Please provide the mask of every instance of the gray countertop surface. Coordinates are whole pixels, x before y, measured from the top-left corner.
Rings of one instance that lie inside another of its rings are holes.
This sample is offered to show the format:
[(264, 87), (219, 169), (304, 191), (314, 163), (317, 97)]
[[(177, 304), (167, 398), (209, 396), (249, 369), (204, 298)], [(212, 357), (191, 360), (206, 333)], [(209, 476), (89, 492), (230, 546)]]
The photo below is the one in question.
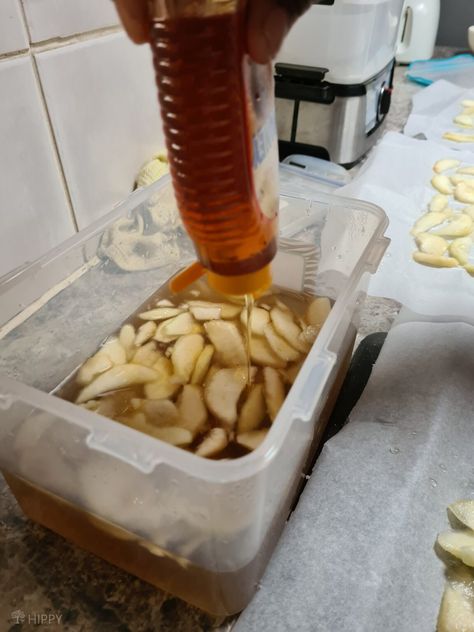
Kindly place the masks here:
[[(139, 580), (68, 543), (64, 539), (26, 519), (0, 475), (0, 606), (0, 631), (14, 632), (28, 630), (66, 630), (72, 632), (143, 632), (147, 631), (178, 632), (202, 632), (219, 626), (222, 631), (232, 627), (232, 622), (216, 622), (205, 614), (175, 598), (167, 596), (151, 586)], [(359, 334), (359, 339), (373, 332), (389, 330), (400, 306), (392, 301), (369, 296), (364, 309)], [(402, 129), (410, 111), (412, 97), (420, 88), (405, 79), (405, 68), (397, 67), (395, 77), (395, 90), (386, 129), (398, 131)]]

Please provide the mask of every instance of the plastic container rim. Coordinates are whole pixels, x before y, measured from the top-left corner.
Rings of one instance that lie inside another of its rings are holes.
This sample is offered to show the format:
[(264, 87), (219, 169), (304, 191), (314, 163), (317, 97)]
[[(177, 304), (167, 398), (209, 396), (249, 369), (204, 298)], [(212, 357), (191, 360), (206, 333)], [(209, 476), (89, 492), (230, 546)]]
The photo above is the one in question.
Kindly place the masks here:
[[(377, 218), (378, 225), (363, 251), (344, 289), (336, 300), (329, 316), (321, 331), (267, 436), (260, 446), (251, 453), (238, 459), (226, 461), (214, 461), (201, 458), (180, 448), (175, 447), (71, 403), (0, 374), (0, 411), (8, 408), (16, 397), (36, 408), (40, 406), (43, 411), (88, 430), (87, 444), (92, 448), (109, 454), (144, 472), (150, 472), (162, 462), (170, 464), (193, 477), (214, 482), (224, 483), (250, 477), (266, 467), (269, 461), (276, 455), (294, 423), (298, 421), (305, 422), (298, 413), (298, 396), (303, 391), (310, 369), (318, 359), (324, 363), (326, 381), (337, 359), (328, 348), (345, 311), (348, 302), (364, 273), (371, 270), (369, 253), (378, 244), (380, 248), (385, 248), (386, 240), (384, 234), (388, 224), (387, 216), (381, 208), (373, 204), (340, 196), (318, 193), (317, 199), (294, 196), (281, 196), (288, 199), (301, 199), (329, 205), (335, 202), (369, 213)], [(112, 222), (131, 210), (131, 201), (134, 208), (172, 182), (170, 176), (165, 176), (157, 182), (134, 192), (111, 211), (40, 258), (0, 279), (0, 296), (5, 287), (37, 269), (45, 266), (57, 257), (82, 244), (105, 229)], [(126, 445), (128, 439), (144, 451), (154, 451), (154, 457), (141, 464), (107, 448), (106, 444), (89, 443), (91, 437), (109, 433), (122, 436)]]

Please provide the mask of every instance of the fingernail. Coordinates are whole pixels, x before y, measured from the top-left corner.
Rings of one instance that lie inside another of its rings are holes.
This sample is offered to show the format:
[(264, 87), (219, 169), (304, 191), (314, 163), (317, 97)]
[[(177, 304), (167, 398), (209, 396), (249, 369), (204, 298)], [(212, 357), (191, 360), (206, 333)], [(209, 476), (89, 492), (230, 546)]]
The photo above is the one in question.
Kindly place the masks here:
[(277, 53), (289, 29), (289, 21), (287, 12), (283, 9), (279, 7), (275, 7), (268, 15), (263, 24), (263, 35), (265, 39), (270, 57), (273, 58)]

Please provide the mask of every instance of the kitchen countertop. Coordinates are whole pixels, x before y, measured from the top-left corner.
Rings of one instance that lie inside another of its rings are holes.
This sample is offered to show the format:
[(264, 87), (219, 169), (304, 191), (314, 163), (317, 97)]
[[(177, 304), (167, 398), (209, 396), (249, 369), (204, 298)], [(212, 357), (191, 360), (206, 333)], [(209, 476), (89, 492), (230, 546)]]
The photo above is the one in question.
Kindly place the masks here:
[[(203, 613), (175, 598), (168, 597), (153, 587), (77, 548), (48, 530), (32, 523), (25, 518), (0, 475), (0, 591), (2, 595), (0, 602), (0, 630), (11, 632), (30, 630), (81, 632), (204, 632), (222, 623), (221, 630), (228, 630), (232, 623), (216, 622)], [(362, 314), (359, 339), (373, 332), (388, 331), (401, 306), (393, 301), (369, 296)], [(421, 88), (404, 79), (405, 68), (397, 66), (395, 74), (395, 88), (386, 126), (387, 130), (401, 131), (411, 108), (411, 97)], [(438, 52), (443, 55), (452, 54), (451, 50), (443, 49)]]

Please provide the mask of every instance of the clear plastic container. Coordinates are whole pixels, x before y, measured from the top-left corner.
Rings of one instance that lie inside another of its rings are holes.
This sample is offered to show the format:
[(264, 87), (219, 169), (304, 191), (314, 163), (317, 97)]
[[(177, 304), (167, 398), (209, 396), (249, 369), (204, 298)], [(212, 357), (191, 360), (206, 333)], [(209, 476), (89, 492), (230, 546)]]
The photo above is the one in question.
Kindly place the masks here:
[(334, 163), (310, 156), (298, 155), (290, 155), (279, 165), (279, 176), (280, 192), (285, 195), (294, 196), (309, 196), (318, 195), (322, 192), (327, 193), (334, 193), (339, 188), (347, 184), (351, 181), (351, 176), (349, 172), (341, 166)]
[(373, 205), (322, 194), (317, 199), (281, 198), (281, 252), (276, 256), (273, 272), (276, 283), (297, 291), (308, 290), (331, 297), (336, 302), (265, 441), (252, 454), (230, 461), (208, 461), (50, 395), (149, 295), (195, 257), (176, 210), (168, 177), (144, 190), (139, 190), (108, 215), (34, 263), (0, 281), (0, 467), (25, 513), (73, 542), (136, 575), (216, 615), (236, 614), (249, 602), (287, 518), (301, 481), (301, 474), (319, 438), (350, 359), (359, 313), (370, 275), (375, 271), (387, 246), (385, 213)]
[(332, 5), (312, 5), (309, 10), (294, 26), (287, 37), (277, 58), (278, 62), (325, 68), (329, 70), (324, 80), (338, 84), (351, 84), (364, 82), (377, 74), (391, 62), (395, 55), (399, 23), (403, 7), (404, 0), (335, 0)]

